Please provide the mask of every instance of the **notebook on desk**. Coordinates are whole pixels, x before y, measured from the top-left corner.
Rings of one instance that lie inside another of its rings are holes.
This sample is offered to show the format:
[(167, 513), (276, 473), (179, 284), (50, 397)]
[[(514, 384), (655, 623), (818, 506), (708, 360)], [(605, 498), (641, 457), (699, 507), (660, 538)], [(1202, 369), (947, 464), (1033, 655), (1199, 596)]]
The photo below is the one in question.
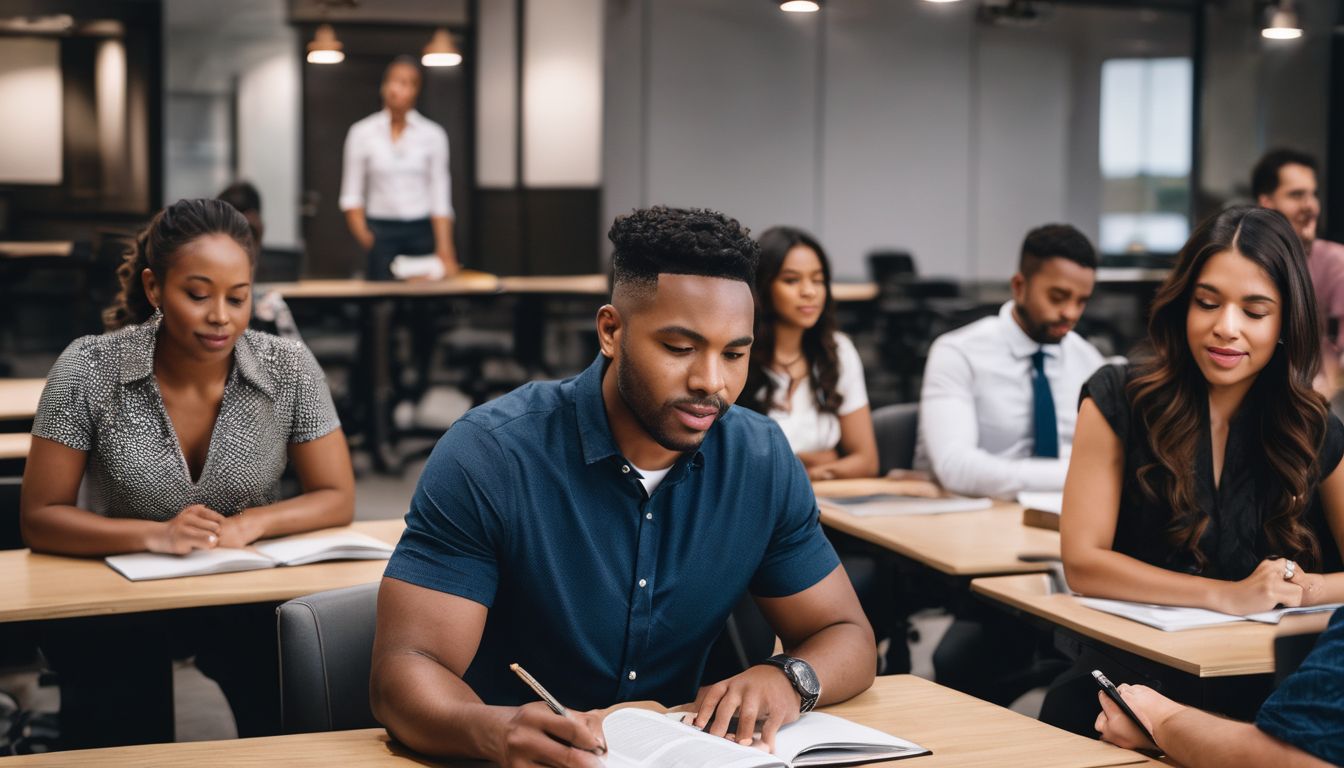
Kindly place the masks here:
[(833, 715), (816, 712), (806, 713), (793, 723), (781, 727), (776, 737), (774, 754), (704, 733), (680, 722), (681, 712), (662, 715), (644, 709), (628, 708), (612, 712), (603, 720), (603, 731), (609, 750), (605, 765), (614, 768), (657, 768), (677, 766), (716, 766), (722, 768), (792, 768), (796, 766), (829, 766), (850, 765), (930, 754), (929, 750), (911, 742)]
[(881, 493), (861, 496), (841, 497), (818, 497), (853, 515), (863, 517), (937, 514), (983, 510), (991, 508), (994, 502), (988, 498), (977, 498), (946, 494), (936, 497), (913, 496)]
[(194, 576), (300, 565), (330, 560), (385, 560), (390, 558), (394, 547), (386, 542), (358, 532), (349, 531), (324, 535), (283, 537), (256, 544), (246, 549), (224, 548), (197, 550), (183, 556), (148, 552), (105, 557), (106, 564), (130, 580), (137, 581)]
[(1023, 525), (1058, 531), (1060, 517), (1062, 510), (1062, 492), (1036, 492), (1022, 491), (1017, 496), (1017, 501), (1023, 508)]
[(1200, 608), (1159, 605), (1079, 596), (1079, 602), (1091, 608), (1116, 615), (1166, 631), (1178, 631), (1248, 621), (1272, 624), (1278, 624), (1285, 615), (1332, 611), (1342, 604), (1326, 604), (1293, 608), (1283, 608), (1244, 616), (1219, 612)]

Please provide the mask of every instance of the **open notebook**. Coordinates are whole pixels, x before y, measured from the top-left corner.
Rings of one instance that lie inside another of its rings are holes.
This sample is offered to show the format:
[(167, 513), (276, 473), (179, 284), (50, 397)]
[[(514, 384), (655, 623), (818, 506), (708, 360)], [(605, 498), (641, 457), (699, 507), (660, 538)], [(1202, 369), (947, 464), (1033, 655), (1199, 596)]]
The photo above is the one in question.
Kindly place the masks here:
[(1244, 616), (1229, 614), (1198, 608), (1145, 604), (1125, 601), (1084, 597), (1079, 596), (1077, 601), (1091, 608), (1116, 615), (1166, 631), (1177, 631), (1245, 621), (1278, 624), (1284, 615), (1330, 611), (1339, 608), (1341, 604), (1326, 604), (1273, 610)]
[(791, 768), (795, 766), (838, 766), (924, 755), (931, 753), (922, 746), (826, 713), (811, 712), (778, 730), (774, 755), (710, 735), (680, 722), (680, 713), (659, 714), (642, 709), (628, 708), (615, 711), (605, 717), (602, 727), (609, 750), (605, 764), (612, 768), (698, 768), (703, 765), (724, 768)]
[(993, 503), (990, 498), (977, 498), (946, 494), (936, 497), (911, 496), (880, 493), (868, 495), (845, 497), (818, 497), (853, 515), (862, 517), (939, 514), (989, 509)]
[(349, 531), (325, 535), (283, 537), (259, 543), (245, 549), (219, 548), (212, 550), (197, 550), (183, 556), (169, 554), (143, 553), (109, 556), (104, 561), (128, 579), (135, 581), (193, 576), (299, 565), (329, 560), (354, 559), (369, 560), (390, 558), (394, 546), (359, 532)]

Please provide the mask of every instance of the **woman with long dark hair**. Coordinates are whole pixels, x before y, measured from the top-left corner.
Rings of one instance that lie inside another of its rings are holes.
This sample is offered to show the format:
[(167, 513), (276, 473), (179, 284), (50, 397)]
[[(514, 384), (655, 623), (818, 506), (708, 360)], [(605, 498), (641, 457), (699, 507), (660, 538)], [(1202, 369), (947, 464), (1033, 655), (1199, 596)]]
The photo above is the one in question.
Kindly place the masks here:
[[(216, 200), (182, 200), (164, 209), (134, 241), (119, 272), (123, 291), (104, 317), (109, 333), (77, 339), (66, 348), (51, 370), (34, 420), (32, 445), (23, 480), (20, 517), (24, 539), (35, 551), (84, 556), (147, 551), (180, 554), (223, 547), (243, 547), (261, 538), (347, 524), (353, 516), (354, 484), (348, 450), (320, 367), (302, 344), (248, 329), (256, 249), (246, 219), (228, 203)], [(142, 626), (143, 616), (99, 624), (97, 629), (54, 627), (42, 643), (49, 660), (61, 673), (62, 741), (71, 748), (172, 739), (171, 694), (162, 690), (171, 656), (198, 651), (198, 667), (220, 681), (234, 709), (240, 735), (262, 735), (278, 729), (273, 606), (240, 606), (219, 632), (201, 631), (198, 622)], [(303, 492), (292, 499), (278, 499), (280, 474), (292, 461)], [(132, 714), (126, 718), (109, 717), (113, 710)]]
[[(1202, 224), (1183, 249), (1177, 264), (1154, 298), (1149, 325), (1152, 358), (1141, 363), (1100, 369), (1083, 388), (1072, 457), (1065, 486), (1061, 530), (1064, 565), (1070, 588), (1089, 596), (1204, 608), (1242, 615), (1274, 608), (1344, 601), (1340, 543), (1344, 538), (1344, 429), (1311, 385), (1319, 366), (1321, 330), (1301, 242), (1281, 213), (1243, 206), (1226, 210)], [(1090, 729), (1096, 701), (1082, 714), (1079, 730)], [(1043, 719), (1055, 709), (1047, 696)]]
[(877, 451), (861, 361), (851, 340), (837, 330), (829, 260), (816, 238), (794, 227), (773, 227), (759, 237), (761, 252), (757, 274), (755, 335), (747, 380), (739, 403), (773, 418), (780, 426), (813, 480), (875, 476), (878, 469)]

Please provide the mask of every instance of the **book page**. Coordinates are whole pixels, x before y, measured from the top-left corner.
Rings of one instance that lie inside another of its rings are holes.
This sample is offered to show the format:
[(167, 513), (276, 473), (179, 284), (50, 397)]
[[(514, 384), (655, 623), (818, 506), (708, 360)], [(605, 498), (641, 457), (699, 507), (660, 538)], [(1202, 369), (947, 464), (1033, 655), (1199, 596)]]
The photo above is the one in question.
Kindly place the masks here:
[(280, 538), (256, 544), (254, 549), (282, 565), (299, 565), (327, 560), (348, 559), (389, 559), (394, 547), (387, 543), (362, 533), (350, 531), (316, 536), (297, 536)]
[(787, 768), (783, 761), (761, 750), (736, 744), (723, 738), (709, 735), (660, 714), (637, 708), (629, 708), (614, 711), (603, 720), (603, 733), (609, 749), (606, 764), (613, 768), (701, 768), (705, 766), (718, 766), (724, 768)]
[(804, 713), (797, 721), (781, 727), (775, 741), (775, 751), (778, 756), (795, 766), (826, 765), (915, 756), (929, 753), (927, 749), (903, 739), (840, 717), (821, 712)]
[(183, 556), (148, 552), (105, 557), (107, 564), (132, 581), (149, 580), (261, 569), (274, 567), (275, 563), (264, 555), (244, 549), (219, 548), (212, 550), (195, 550)]
[(1062, 492), (1036, 492), (1024, 491), (1017, 494), (1017, 502), (1025, 508), (1056, 514), (1062, 514)]
[(1246, 621), (1245, 617), (1198, 608), (1144, 604), (1126, 601), (1084, 597), (1078, 597), (1079, 602), (1093, 609), (1124, 617), (1166, 631), (1176, 631)]
[(1246, 618), (1252, 621), (1271, 624), (1278, 624), (1283, 616), (1299, 614), (1333, 611), (1344, 605), (1340, 603), (1331, 603), (1306, 606), (1283, 608), (1247, 615)]

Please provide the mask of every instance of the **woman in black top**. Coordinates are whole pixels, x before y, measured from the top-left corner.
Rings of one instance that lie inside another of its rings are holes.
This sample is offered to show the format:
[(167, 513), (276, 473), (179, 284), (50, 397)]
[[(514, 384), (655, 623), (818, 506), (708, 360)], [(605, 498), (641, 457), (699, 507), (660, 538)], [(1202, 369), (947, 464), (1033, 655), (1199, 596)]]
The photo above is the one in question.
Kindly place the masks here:
[[(1344, 601), (1339, 541), (1344, 539), (1344, 428), (1310, 386), (1319, 366), (1320, 336), (1312, 287), (1300, 241), (1282, 215), (1264, 208), (1230, 208), (1204, 223), (1182, 250), (1178, 263), (1153, 300), (1149, 328), (1153, 358), (1131, 366), (1102, 368), (1084, 387), (1064, 496), (1061, 537), (1064, 566), (1070, 588), (1089, 596), (1203, 608), (1244, 615), (1274, 608)], [(1062, 706), (1053, 689), (1043, 708), (1042, 720), (1071, 709), (1089, 729), (1097, 710), (1093, 687), (1090, 712)]]

